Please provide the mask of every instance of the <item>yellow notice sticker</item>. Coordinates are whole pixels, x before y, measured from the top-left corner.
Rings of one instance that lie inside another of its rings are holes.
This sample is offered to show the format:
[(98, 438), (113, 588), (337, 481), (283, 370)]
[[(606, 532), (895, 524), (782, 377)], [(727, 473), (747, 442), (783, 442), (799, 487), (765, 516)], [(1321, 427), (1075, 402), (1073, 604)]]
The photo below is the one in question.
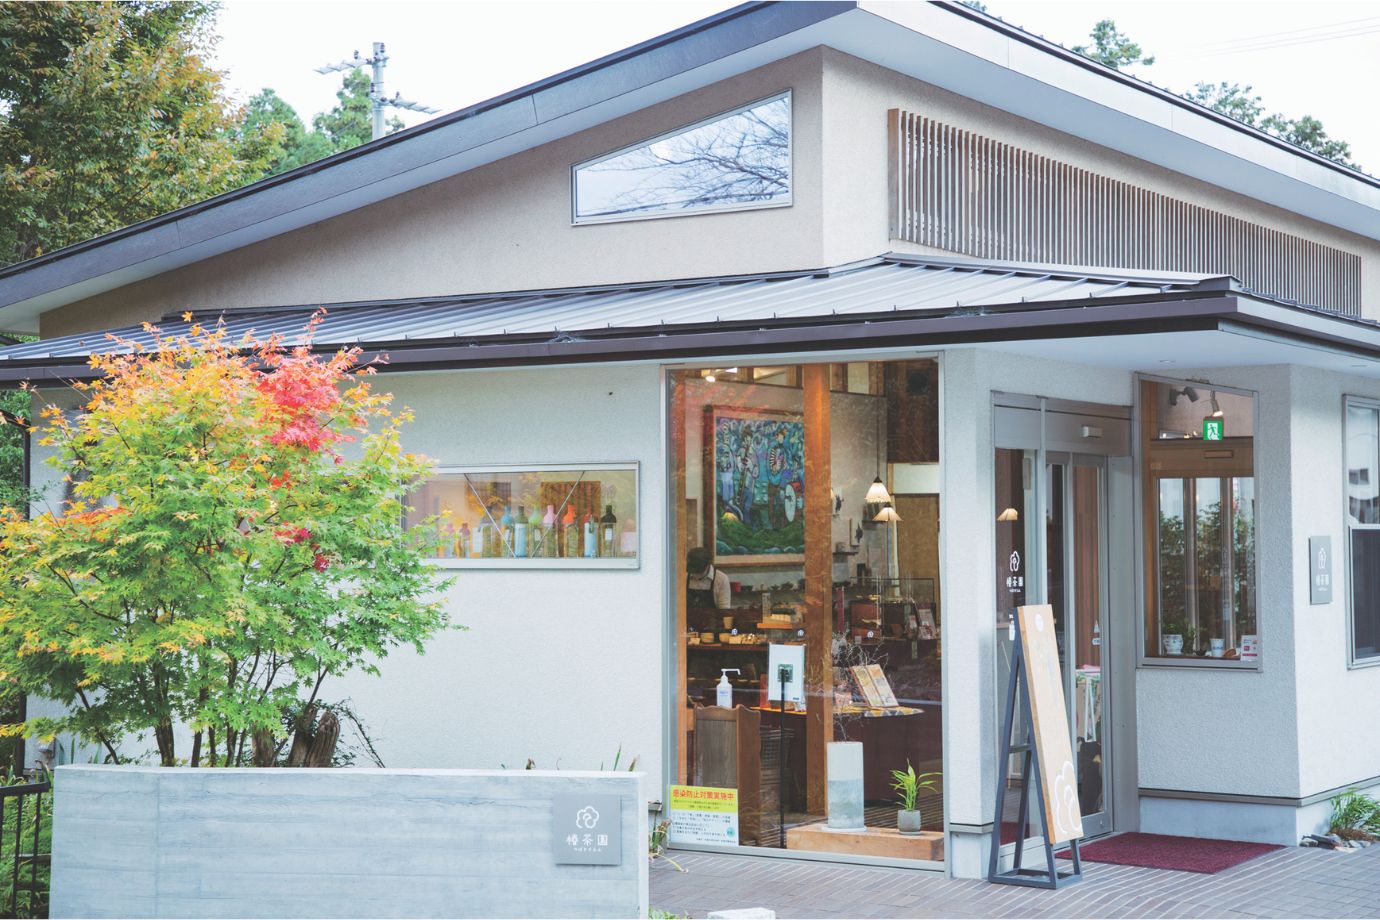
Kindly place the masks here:
[(673, 785), (670, 789), (669, 816), (670, 821), (669, 834), (672, 842), (695, 843), (737, 843), (738, 827), (738, 791), (733, 788), (704, 787)]

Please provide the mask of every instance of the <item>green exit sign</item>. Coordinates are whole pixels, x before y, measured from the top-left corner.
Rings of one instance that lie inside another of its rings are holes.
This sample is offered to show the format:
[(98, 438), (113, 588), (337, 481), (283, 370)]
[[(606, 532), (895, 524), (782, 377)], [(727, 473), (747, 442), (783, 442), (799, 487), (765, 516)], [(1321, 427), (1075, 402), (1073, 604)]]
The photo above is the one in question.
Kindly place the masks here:
[(1202, 436), (1204, 441), (1219, 441), (1223, 439), (1224, 435), (1224, 419), (1216, 417), (1204, 418), (1203, 425), (1203, 432)]

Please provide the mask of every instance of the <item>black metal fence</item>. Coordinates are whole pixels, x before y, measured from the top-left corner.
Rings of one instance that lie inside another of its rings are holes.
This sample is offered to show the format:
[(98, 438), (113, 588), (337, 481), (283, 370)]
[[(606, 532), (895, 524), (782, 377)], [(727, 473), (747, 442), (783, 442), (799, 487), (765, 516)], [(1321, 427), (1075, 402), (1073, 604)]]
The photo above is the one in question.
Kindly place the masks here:
[(47, 780), (0, 787), (0, 915), (7, 917), (48, 917), (51, 844), (52, 785)]

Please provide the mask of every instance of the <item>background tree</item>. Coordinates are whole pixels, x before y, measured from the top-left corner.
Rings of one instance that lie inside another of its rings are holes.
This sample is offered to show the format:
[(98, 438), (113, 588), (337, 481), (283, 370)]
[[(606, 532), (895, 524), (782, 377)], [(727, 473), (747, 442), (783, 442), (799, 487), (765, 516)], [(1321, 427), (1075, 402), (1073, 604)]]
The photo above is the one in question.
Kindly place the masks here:
[[(1352, 159), (1350, 145), (1329, 136), (1320, 121), (1306, 114), (1296, 119), (1280, 113), (1268, 113), (1260, 96), (1252, 94), (1252, 86), (1223, 81), (1219, 83), (1199, 82), (1185, 97), (1245, 124), (1259, 128), (1281, 139), (1351, 168), (1361, 169)], [(1091, 44), (1075, 46), (1073, 51), (1118, 70), (1134, 64), (1153, 65), (1154, 57), (1144, 55), (1142, 47), (1117, 29), (1114, 20), (1104, 19), (1095, 24), (1090, 34)]]
[(68, 715), (4, 727), (8, 735), (74, 732), (101, 745), (112, 761), (124, 758), (123, 738), (153, 736), (162, 765), (179, 763), (173, 727), (183, 723), (194, 730), (191, 751), (180, 754), (194, 765), (328, 763), (339, 731), (333, 714), (316, 719), (327, 678), (355, 669), (377, 674), (375, 662), (400, 644), (417, 648), (449, 621), (435, 594), (444, 585), (413, 533), (402, 532), (403, 497), (428, 462), (399, 448), (399, 431), (410, 415), (390, 409), (390, 396), (373, 392), (354, 351), (323, 358), (303, 346), (286, 352), (274, 343), (228, 342), (222, 332), (193, 326), (188, 336), (160, 340), (149, 352), (95, 358), (102, 379), (76, 385), (86, 402), (80, 414), (44, 406), (44, 443), (53, 449), (52, 463), (70, 485), (61, 507), (26, 518), (12, 510), (0, 513), (0, 687), (66, 703)]
[(1215, 84), (1199, 83), (1185, 97), (1241, 122), (1261, 129), (1281, 139), (1339, 163), (1357, 169), (1361, 168), (1351, 158), (1351, 150), (1348, 143), (1330, 137), (1319, 120), (1307, 115), (1294, 119), (1280, 113), (1267, 113), (1261, 97), (1252, 93), (1252, 86), (1225, 82)]
[(1114, 20), (1104, 19), (1095, 24), (1090, 34), (1093, 44), (1076, 46), (1072, 50), (1112, 68), (1119, 69), (1137, 64), (1145, 66), (1154, 65), (1154, 56), (1145, 56), (1141, 47), (1117, 29)]
[[(294, 108), (268, 87), (250, 99), (243, 123), (236, 131), (249, 144), (259, 135), (259, 142), (270, 149), (265, 175), (275, 175), (372, 140), (372, 122), (369, 75), (359, 68), (345, 73), (335, 107), (313, 117), (313, 130), (308, 131)], [(404, 124), (396, 115), (385, 123), (386, 134), (403, 129)]]
[(142, 0), (122, 3), (0, 3), (0, 265), (24, 260), (232, 189), (262, 174), (279, 129), (238, 137), (230, 130), (239, 114), (225, 96), (221, 75), (206, 64), (213, 8), (208, 3)]

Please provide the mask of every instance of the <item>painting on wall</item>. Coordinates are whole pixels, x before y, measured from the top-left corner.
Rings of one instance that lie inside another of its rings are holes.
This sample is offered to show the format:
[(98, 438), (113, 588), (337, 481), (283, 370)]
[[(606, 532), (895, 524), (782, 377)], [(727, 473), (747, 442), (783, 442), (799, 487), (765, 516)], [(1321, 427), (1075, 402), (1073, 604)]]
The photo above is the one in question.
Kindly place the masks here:
[(706, 408), (705, 469), (705, 494), (713, 496), (711, 512), (705, 516), (705, 543), (713, 548), (714, 562), (719, 565), (801, 564), (804, 560), (804, 419), (797, 413), (710, 406)]

